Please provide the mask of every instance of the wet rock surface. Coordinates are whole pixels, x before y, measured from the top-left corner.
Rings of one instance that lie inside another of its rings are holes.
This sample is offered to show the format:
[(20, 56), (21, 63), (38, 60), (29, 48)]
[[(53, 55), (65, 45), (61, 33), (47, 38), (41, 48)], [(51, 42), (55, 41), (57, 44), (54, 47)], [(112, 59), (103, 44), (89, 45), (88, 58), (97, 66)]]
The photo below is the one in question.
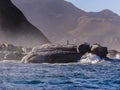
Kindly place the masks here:
[[(111, 57), (107, 57), (108, 52), (107, 47), (104, 47), (98, 44), (94, 44), (90, 46), (89, 44), (85, 43), (82, 44), (78, 46), (76, 45), (69, 45), (71, 44), (66, 45), (56, 44), (55, 45), (51, 44), (45, 44), (39, 47), (33, 48), (32, 51), (22, 58), (21, 62), (24, 63), (66, 63), (77, 62), (84, 58), (85, 58), (84, 60), (86, 60), (86, 58), (93, 57), (92, 58), (92, 60), (95, 56), (95, 58), (98, 57), (102, 60), (102, 59), (110, 61), (112, 61), (112, 59), (108, 59)], [(100, 60), (96, 61), (99, 62), (99, 61)]]
[(91, 47), (91, 53), (95, 54), (102, 58), (106, 58), (108, 53), (107, 47), (102, 46), (96, 43), (97, 44), (93, 44)]
[(77, 62), (81, 57), (81, 56), (77, 51), (77, 46), (75, 45), (58, 45), (46, 44), (39, 47), (35, 48), (33, 48), (33, 49), (29, 54), (24, 57), (23, 56), (22, 62), (25, 63), (64, 63)]
[[(23, 57), (24, 56), (28, 53), (25, 52), (25, 48), (24, 48), (20, 46), (15, 46), (11, 44), (3, 43), (1, 44), (0, 45), (0, 60), (21, 60)], [(26, 49), (27, 49), (27, 48), (26, 47)]]
[[(111, 61), (120, 61), (120, 52), (119, 52), (115, 50), (110, 50), (104, 49), (104, 47), (100, 45), (95, 45), (94, 43), (91, 47), (90, 45), (85, 43), (78, 46), (77, 45), (69, 44), (64, 45), (62, 44), (44, 44), (37, 47), (30, 48), (26, 48), (21, 46), (15, 46), (11, 44), (4, 43), (0, 44), (0, 61), (5, 60), (17, 60), (22, 62), (23, 63), (66, 63), (79, 62), (81, 59), (81, 62), (86, 62), (87, 59), (87, 62), (90, 62), (90, 60), (94, 60), (91, 62), (95, 63), (93, 62), (98, 62), (102, 60)], [(98, 60), (96, 61), (96, 57)], [(97, 48), (99, 49), (96, 49)]]

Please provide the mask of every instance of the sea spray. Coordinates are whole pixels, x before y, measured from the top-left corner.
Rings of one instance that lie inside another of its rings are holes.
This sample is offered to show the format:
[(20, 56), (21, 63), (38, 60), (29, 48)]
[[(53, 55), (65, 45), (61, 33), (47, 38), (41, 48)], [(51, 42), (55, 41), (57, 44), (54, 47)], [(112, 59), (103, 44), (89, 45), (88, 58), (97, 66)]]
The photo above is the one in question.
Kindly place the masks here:
[(79, 62), (84, 64), (88, 63), (93, 64), (100, 63), (101, 61), (105, 61), (103, 60), (98, 56), (94, 54), (90, 53), (87, 53), (83, 56), (82, 56), (80, 60), (79, 61)]

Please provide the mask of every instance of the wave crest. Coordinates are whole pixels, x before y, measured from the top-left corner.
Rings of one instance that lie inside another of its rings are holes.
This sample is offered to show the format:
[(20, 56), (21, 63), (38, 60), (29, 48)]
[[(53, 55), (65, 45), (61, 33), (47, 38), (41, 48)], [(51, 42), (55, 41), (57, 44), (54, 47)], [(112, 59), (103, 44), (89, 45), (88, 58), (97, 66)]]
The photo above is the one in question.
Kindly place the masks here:
[(83, 55), (79, 61), (80, 63), (87, 64), (85, 63), (94, 64), (99, 63), (103, 61), (105, 60), (103, 60), (98, 56), (94, 54), (90, 53), (86, 53), (84, 56)]

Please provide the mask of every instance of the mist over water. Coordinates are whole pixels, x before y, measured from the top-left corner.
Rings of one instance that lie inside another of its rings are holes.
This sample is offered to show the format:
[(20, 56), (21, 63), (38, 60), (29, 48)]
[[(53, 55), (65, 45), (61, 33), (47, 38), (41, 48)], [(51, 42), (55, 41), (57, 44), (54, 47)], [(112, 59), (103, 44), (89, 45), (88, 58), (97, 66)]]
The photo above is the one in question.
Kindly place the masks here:
[(27, 34), (23, 35), (19, 35), (15, 36), (13, 33), (13, 36), (10, 36), (4, 33), (0, 32), (0, 43), (3, 43), (12, 44), (16, 46), (30, 47), (34, 47), (40, 45), (42, 45), (44, 40), (43, 38), (43, 41), (40, 40), (33, 37), (30, 37), (32, 36), (28, 34), (27, 36)]

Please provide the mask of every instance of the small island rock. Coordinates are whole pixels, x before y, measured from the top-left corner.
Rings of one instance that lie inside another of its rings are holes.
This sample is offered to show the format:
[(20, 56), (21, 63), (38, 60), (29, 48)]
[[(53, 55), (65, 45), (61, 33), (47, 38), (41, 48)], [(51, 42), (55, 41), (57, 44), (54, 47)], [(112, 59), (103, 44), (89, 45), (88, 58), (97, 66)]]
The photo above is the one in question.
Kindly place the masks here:
[(58, 45), (49, 44), (45, 44), (41, 46), (36, 48), (32, 48), (34, 49), (28, 54), (24, 57), (23, 56), (22, 62), (25, 63), (66, 63), (77, 62), (81, 57), (81, 56), (77, 51), (77, 46), (75, 45), (64, 45), (56, 44)]

